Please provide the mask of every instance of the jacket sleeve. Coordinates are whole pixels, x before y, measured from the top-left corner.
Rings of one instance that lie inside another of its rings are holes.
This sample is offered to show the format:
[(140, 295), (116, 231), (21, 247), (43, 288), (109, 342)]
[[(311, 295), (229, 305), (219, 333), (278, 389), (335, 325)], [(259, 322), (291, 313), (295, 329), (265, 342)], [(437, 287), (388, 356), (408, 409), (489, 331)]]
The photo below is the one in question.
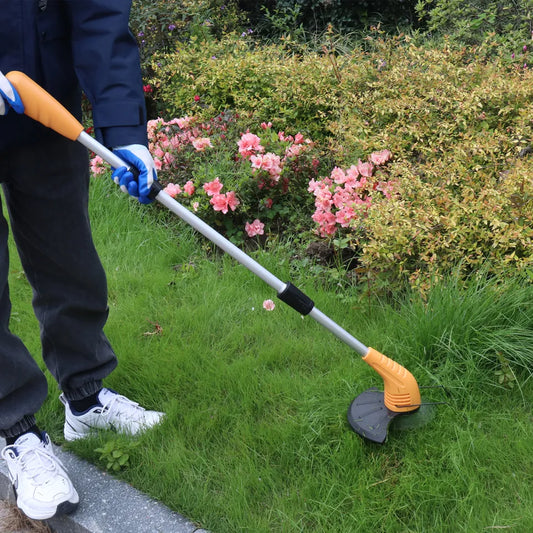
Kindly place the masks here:
[(116, 146), (135, 143), (147, 145), (146, 122), (146, 113), (138, 48), (135, 39), (129, 29), (131, 0), (65, 0), (71, 24), (71, 37), (74, 68), (81, 86), (92, 104), (95, 133), (98, 140), (111, 148)]

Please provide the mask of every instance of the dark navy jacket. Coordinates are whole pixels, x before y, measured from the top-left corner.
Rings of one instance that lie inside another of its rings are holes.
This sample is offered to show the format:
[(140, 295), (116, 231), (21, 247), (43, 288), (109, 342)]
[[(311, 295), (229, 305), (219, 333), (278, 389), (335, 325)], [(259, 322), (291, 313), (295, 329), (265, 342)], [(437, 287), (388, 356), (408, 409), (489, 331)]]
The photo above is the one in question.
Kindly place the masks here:
[[(137, 44), (128, 27), (131, 0), (0, 0), (0, 70), (5, 74), (12, 70), (20, 70), (40, 84), (80, 119), (81, 87), (92, 104), (96, 137), (108, 147), (135, 143), (146, 144), (146, 115)], [(0, 152), (14, 145), (37, 143), (44, 128), (25, 116), (17, 115), (12, 109), (8, 115), (0, 118)]]

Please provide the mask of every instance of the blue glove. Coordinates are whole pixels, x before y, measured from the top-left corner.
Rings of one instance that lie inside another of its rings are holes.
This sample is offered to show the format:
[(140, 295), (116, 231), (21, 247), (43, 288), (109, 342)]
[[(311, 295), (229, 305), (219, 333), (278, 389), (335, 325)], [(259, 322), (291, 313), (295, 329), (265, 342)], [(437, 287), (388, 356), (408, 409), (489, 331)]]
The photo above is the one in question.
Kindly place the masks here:
[(148, 196), (153, 182), (157, 180), (157, 175), (153, 158), (146, 146), (138, 144), (130, 145), (113, 148), (113, 152), (119, 157), (138, 171), (137, 177), (125, 167), (119, 167), (113, 171), (112, 178), (120, 187), (122, 191), (138, 199), (141, 204), (150, 204), (152, 201)]
[(24, 106), (17, 91), (5, 76), (0, 71), (0, 115), (5, 115), (11, 106), (17, 113), (22, 114), (24, 111)]

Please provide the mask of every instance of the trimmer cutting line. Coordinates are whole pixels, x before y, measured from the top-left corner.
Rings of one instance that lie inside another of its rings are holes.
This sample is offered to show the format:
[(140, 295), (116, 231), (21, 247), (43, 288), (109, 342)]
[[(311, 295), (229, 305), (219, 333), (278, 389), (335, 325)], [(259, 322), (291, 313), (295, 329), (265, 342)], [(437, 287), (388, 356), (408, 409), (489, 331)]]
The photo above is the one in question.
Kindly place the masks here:
[[(159, 182), (154, 182), (149, 196), (166, 207), (260, 278), (277, 292), (278, 297), (302, 315), (309, 315), (362, 356), (363, 360), (378, 372), (384, 381), (384, 393), (372, 387), (354, 399), (348, 410), (348, 421), (354, 431), (364, 438), (381, 444), (386, 440), (389, 424), (393, 419), (400, 416), (405, 422), (404, 426), (412, 426), (417, 424), (420, 418), (424, 421), (428, 413), (425, 408), (428, 404), (422, 404), (418, 385), (412, 374), (396, 362), (375, 350), (363, 344), (315, 307), (314, 302), (300, 290), (289, 282), (284, 283), (165, 192)], [(128, 167), (126, 163), (84, 131), (84, 127), (58, 102), (42, 88), (22, 72), (12, 71), (6, 76), (18, 92), (25, 107), (25, 114), (73, 141), (78, 141), (115, 168)], [(414, 413), (419, 414), (412, 421), (406, 421)]]

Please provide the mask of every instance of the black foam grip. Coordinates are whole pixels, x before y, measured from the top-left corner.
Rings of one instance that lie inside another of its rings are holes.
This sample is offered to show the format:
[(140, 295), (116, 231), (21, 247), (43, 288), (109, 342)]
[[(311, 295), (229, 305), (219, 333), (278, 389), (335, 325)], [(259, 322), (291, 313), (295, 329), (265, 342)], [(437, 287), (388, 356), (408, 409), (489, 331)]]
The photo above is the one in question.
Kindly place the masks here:
[(314, 307), (314, 303), (311, 299), (295, 286), (288, 281), (285, 288), (277, 294), (278, 298), (303, 315), (309, 314)]
[(163, 186), (161, 185), (159, 181), (155, 180), (152, 184), (148, 197), (152, 200), (155, 200), (156, 196), (160, 193), (159, 192), (163, 190)]

